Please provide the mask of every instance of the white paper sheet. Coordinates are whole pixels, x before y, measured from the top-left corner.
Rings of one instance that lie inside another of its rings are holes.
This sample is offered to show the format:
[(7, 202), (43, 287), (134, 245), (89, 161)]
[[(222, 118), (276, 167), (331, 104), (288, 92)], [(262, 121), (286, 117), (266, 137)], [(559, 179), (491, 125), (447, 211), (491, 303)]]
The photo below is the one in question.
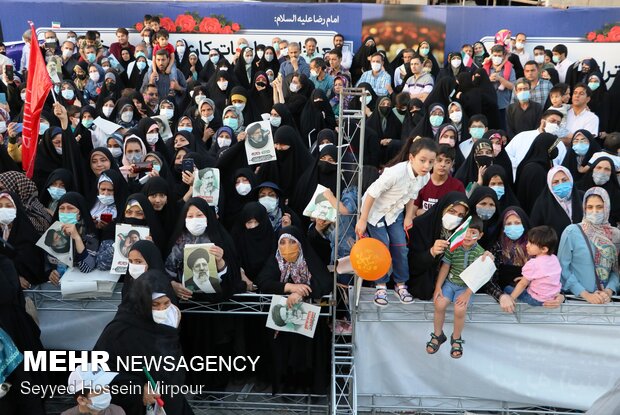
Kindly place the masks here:
[(488, 282), (496, 271), (496, 267), (493, 260), (488, 257), (485, 258), (481, 256), (477, 259), (461, 273), (460, 277), (475, 294), (486, 282)]
[(110, 135), (123, 127), (113, 122), (107, 120), (101, 117), (99, 117), (95, 119), (93, 123), (102, 130), (105, 134)]

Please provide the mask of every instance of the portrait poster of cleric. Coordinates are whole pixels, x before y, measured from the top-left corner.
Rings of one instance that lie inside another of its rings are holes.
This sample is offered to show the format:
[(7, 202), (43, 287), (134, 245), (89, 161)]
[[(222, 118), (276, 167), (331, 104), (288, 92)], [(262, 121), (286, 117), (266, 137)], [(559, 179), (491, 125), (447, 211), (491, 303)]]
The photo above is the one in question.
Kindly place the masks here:
[(214, 207), (218, 206), (220, 189), (220, 171), (216, 168), (205, 168), (198, 171), (196, 179), (194, 180), (192, 196), (196, 197), (200, 197), (206, 200), (209, 205)]
[(214, 244), (208, 243), (206, 244), (189, 244), (184, 247), (184, 256), (183, 283), (184, 287), (192, 291), (197, 291), (205, 293), (222, 293), (221, 280), (218, 275), (215, 257), (209, 252), (209, 248)]
[(52, 256), (54, 260), (67, 266), (72, 267), (73, 265), (73, 239), (66, 235), (62, 228), (63, 224), (57, 221), (53, 223), (37, 242), (36, 245)]
[(270, 307), (266, 327), (270, 328), (277, 331), (282, 331), (300, 334), (308, 337), (313, 338), (320, 313), (320, 307), (318, 306), (303, 302), (296, 303), (290, 307), (287, 304), (287, 297), (284, 296), (274, 295)]
[(247, 137), (245, 141), (245, 147), (248, 163), (250, 165), (273, 161), (276, 161), (276, 155), (271, 127), (269, 121), (261, 121), (250, 124), (246, 129)]

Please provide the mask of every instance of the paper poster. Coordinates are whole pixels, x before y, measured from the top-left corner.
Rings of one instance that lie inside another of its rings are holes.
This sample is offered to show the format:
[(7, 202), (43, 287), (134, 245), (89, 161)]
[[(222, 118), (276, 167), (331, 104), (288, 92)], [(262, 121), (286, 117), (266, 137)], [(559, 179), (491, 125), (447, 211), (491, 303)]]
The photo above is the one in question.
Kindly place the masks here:
[(69, 267), (73, 267), (73, 240), (62, 231), (62, 223), (56, 220), (48, 229), (35, 244), (57, 260)]
[(207, 250), (215, 244), (208, 243), (206, 244), (189, 244), (185, 245), (184, 250), (183, 286), (192, 291), (196, 291), (206, 293), (219, 293), (222, 291), (221, 284), (221, 280), (218, 276), (216, 261), (215, 257)]
[(303, 215), (312, 218), (326, 220), (332, 222), (336, 222), (337, 213), (336, 209), (325, 196), (324, 193), (327, 188), (319, 184), (312, 197), (309, 203), (303, 211)]
[(123, 127), (111, 121), (105, 119), (101, 117), (97, 117), (93, 122), (94, 126), (95, 125), (102, 130), (105, 134), (110, 135), (111, 135), (118, 130), (124, 128)]
[(460, 277), (475, 294), (482, 286), (488, 282), (496, 271), (496, 267), (494, 262), (490, 257), (486, 257), (483, 262), (483, 257), (481, 256), (466, 268), (460, 275)]
[(117, 224), (115, 228), (114, 251), (114, 255), (111, 268), (110, 273), (115, 274), (124, 274), (129, 266), (128, 258), (129, 252), (134, 243), (140, 240), (146, 239), (149, 235), (150, 231), (148, 227), (142, 227), (126, 224)]
[(261, 121), (250, 124), (246, 129), (247, 136), (245, 140), (245, 147), (247, 159), (249, 165), (257, 164), (276, 160), (276, 155), (270, 122), (268, 121)]
[(170, 127), (168, 121), (169, 121), (166, 117), (162, 115), (161, 115), (150, 117), (154, 120), (155, 120), (158, 126), (159, 130), (159, 134), (162, 139), (166, 142), (171, 138), (173, 137), (173, 135)]
[(204, 168), (206, 169), (199, 170), (194, 181), (192, 196), (195, 197), (200, 197), (206, 200), (210, 206), (217, 207), (219, 201), (220, 183), (220, 171), (216, 168)]
[(318, 306), (303, 302), (298, 303), (289, 308), (286, 303), (288, 297), (282, 296), (274, 295), (270, 307), (266, 327), (279, 331), (290, 332), (300, 334), (308, 337), (313, 338), (317, 326), (320, 313), (320, 307)]

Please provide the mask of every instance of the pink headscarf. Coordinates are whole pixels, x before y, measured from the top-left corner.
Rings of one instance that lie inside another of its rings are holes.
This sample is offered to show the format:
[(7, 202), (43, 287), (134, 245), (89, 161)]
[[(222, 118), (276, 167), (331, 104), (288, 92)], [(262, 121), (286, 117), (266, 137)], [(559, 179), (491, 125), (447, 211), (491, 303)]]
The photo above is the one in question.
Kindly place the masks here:
[(510, 53), (512, 51), (510, 50), (511, 44), (511, 31), (508, 29), (503, 29), (499, 31), (498, 31), (495, 36), (495, 45), (500, 44), (504, 46), (506, 53)]

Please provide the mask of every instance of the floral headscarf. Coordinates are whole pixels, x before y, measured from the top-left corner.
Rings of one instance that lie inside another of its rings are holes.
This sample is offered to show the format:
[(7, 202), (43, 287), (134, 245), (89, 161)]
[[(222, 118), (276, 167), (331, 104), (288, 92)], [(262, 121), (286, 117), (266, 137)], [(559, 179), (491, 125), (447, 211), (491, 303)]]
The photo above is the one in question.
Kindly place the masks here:
[[(620, 241), (620, 230), (609, 225), (610, 205), (610, 201), (609, 196), (606, 190), (600, 187), (593, 187), (586, 192), (583, 201), (584, 217), (580, 225), (591, 244), (594, 245), (594, 261), (595, 271), (601, 282), (606, 282), (609, 278), (611, 272), (618, 272), (618, 250), (616, 246)], [(594, 224), (587, 219), (585, 214), (587, 201), (590, 196), (598, 196), (603, 200), (604, 208), (604, 216), (603, 223), (599, 225)]]
[(310, 280), (312, 277), (307, 264), (304, 258), (300, 242), (292, 234), (284, 233), (278, 238), (278, 244), (283, 238), (287, 238), (296, 241), (300, 249), (298, 259), (293, 263), (285, 261), (278, 249), (276, 252), (276, 257), (280, 271), (281, 271), (280, 280), (283, 283), (291, 279), (296, 284), (305, 284), (310, 285)]
[(17, 195), (24, 206), (27, 214), (36, 231), (42, 233), (46, 231), (52, 222), (52, 216), (38, 199), (38, 191), (36, 186), (33, 181), (29, 179), (22, 173), (15, 171), (0, 173), (0, 190), (7, 190), (12, 192)]

